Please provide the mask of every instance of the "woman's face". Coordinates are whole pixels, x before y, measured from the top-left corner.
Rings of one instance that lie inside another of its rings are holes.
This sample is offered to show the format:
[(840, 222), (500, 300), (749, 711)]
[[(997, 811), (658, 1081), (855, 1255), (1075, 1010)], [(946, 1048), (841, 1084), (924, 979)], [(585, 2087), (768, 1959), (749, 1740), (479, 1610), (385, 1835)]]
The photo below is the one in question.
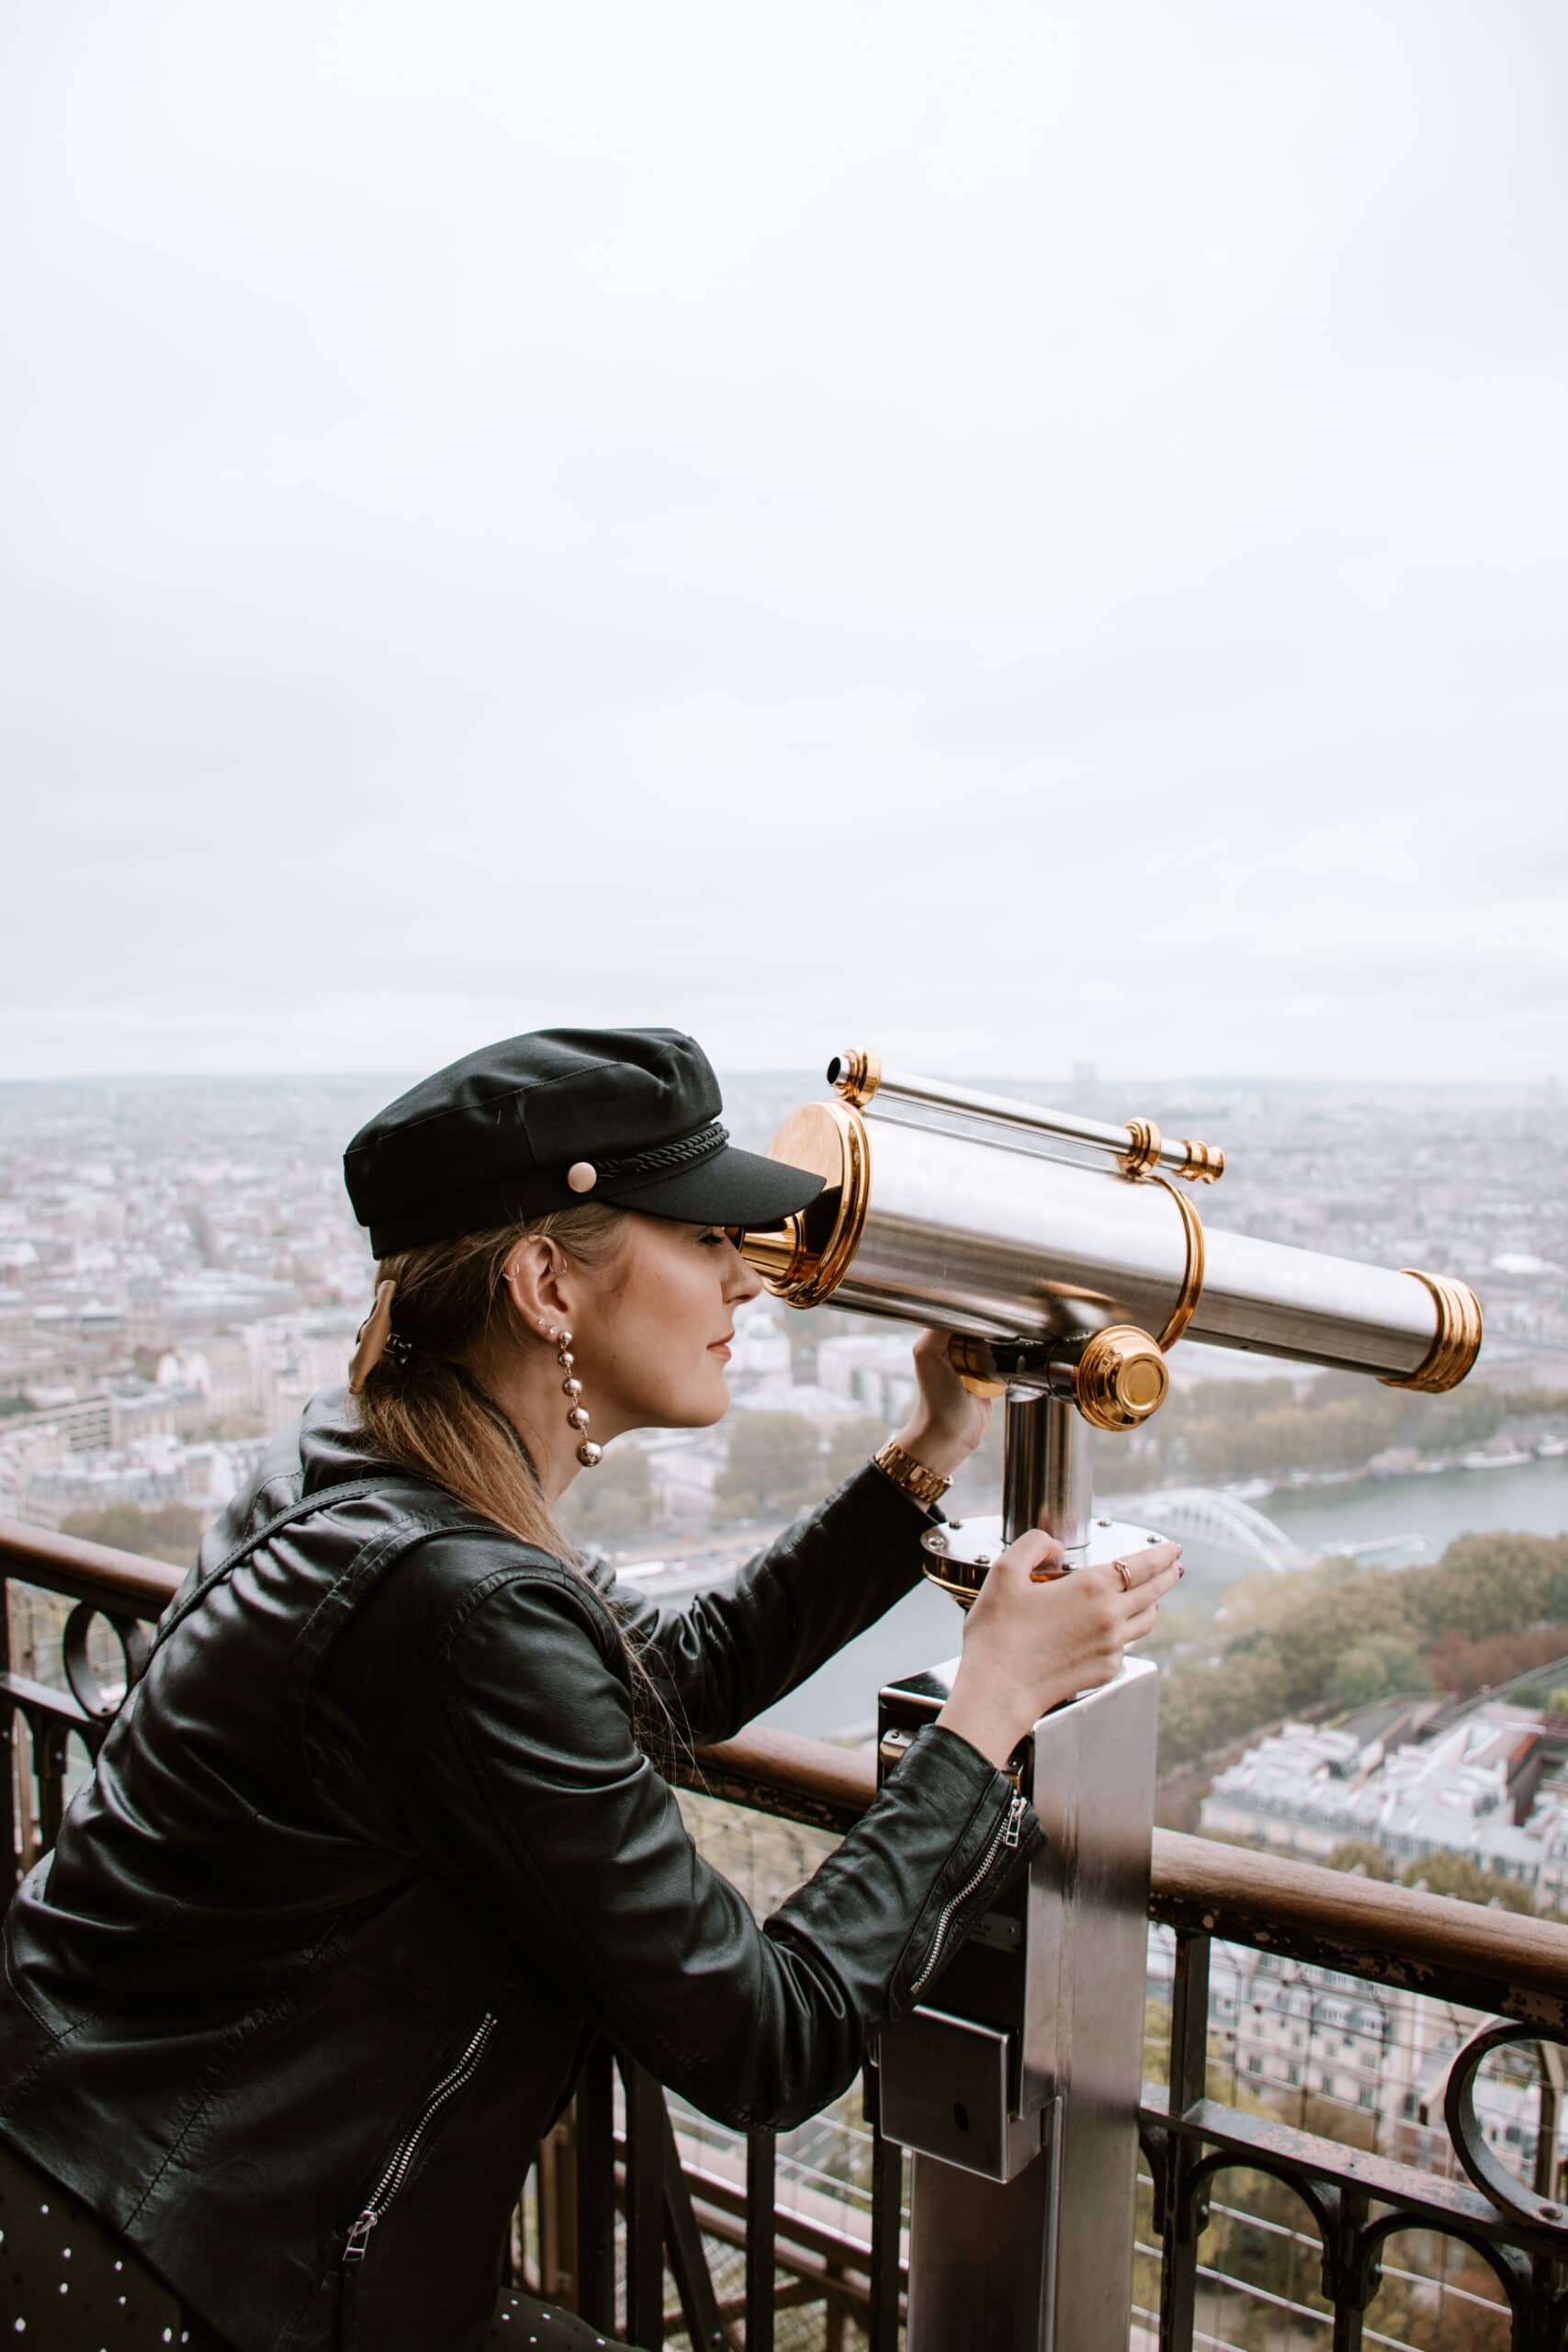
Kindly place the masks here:
[(726, 1375), (736, 1308), (761, 1291), (761, 1280), (739, 1254), (728, 1229), (626, 1213), (623, 1245), (610, 1261), (588, 1272), (588, 1292), (573, 1347), (595, 1438), (638, 1427), (707, 1427), (722, 1419), (729, 1404)]

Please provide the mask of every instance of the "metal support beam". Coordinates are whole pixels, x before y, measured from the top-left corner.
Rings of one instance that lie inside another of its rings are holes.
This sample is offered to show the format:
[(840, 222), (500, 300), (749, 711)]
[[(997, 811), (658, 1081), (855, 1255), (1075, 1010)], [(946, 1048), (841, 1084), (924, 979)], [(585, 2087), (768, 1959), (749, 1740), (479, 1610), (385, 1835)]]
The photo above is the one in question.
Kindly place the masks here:
[[(908, 2352), (1086, 2352), (1126, 2345), (1130, 2330), (1157, 1679), (1149, 1664), (1129, 1660), (1116, 1682), (1072, 1700), (1038, 1722), (1022, 1754), (1021, 1777), (1051, 1842), (908, 2015), (881, 2037), (882, 2127), (913, 2150)], [(1006, 1535), (1051, 1517), (1076, 1568), (1149, 1541), (1148, 1532), (1094, 1521), (1089, 1490), (1088, 1430), (1073, 1408), (1055, 1397), (1012, 1393), (1007, 1403)], [(884, 1733), (910, 1728), (940, 1708), (952, 1672), (941, 1668), (883, 1692)]]
[(693, 2352), (728, 2352), (729, 2341), (725, 2329), (672, 2126), (666, 2109), (663, 2112), (665, 2222), (670, 2264)]
[(626, 2170), (625, 2206), (626, 2221), (626, 2334), (644, 2352), (659, 2352), (663, 2344), (664, 2276), (663, 2235), (665, 2107), (661, 2088), (652, 2074), (634, 2061), (623, 2058), (621, 2067), (626, 2100)]
[(1069, 1398), (1013, 1388), (1004, 1404), (1003, 1537), (1010, 1544), (1032, 1528), (1041, 1527), (1072, 1553), (1086, 1544), (1092, 1508), (1092, 1466), (1089, 1429)]
[(900, 2332), (903, 2150), (886, 2136), (874, 2114), (872, 2193), (870, 2301), (867, 2352), (899, 2352)]
[[(1163, 2244), (1160, 2338), (1162, 2345), (1187, 2346), (1192, 2342), (1196, 2301), (1198, 2244), (1202, 2221), (1191, 2180), (1202, 2151), (1178, 2135), (1168, 2142), (1163, 2188)], [(1179, 1936), (1176, 1948), (1169, 2051), (1169, 2114), (1178, 2119), (1206, 2096), (1207, 2038), (1212, 1945), (1208, 1936)]]
[(613, 2064), (609, 2045), (600, 2042), (591, 2052), (573, 2102), (577, 2165), (576, 2188), (576, 2309), (581, 2317), (611, 2335), (615, 2332), (615, 2220)]
[(748, 2352), (774, 2352), (775, 2242), (775, 2134), (762, 2128), (749, 2132), (747, 2143), (747, 2231), (745, 2291), (745, 2341)]

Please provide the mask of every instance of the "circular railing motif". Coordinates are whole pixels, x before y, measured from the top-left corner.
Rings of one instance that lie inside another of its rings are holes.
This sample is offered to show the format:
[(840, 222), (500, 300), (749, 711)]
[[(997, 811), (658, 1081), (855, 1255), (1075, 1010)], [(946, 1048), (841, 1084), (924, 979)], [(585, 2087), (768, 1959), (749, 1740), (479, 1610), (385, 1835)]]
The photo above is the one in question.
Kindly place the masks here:
[[(1568, 2046), (1563, 2037), (1528, 2024), (1506, 2021), (1482, 2028), (1461, 2048), (1450, 2067), (1444, 2093), (1444, 2120), (1456, 2152), (1472, 2183), (1506, 2215), (1528, 2225), (1560, 2231), (1568, 2221), (1568, 2206), (1526, 2188), (1504, 2165), (1486, 2144), (1474, 2098), (1476, 2077), (1484, 2060), (1501, 2048), (1522, 2043), (1539, 2046), (1544, 2068), (1548, 2048), (1556, 2051)], [(1558, 2129), (1558, 2101), (1553, 2098), (1542, 2101), (1542, 2127), (1550, 2130), (1554, 2143)]]
[[(146, 1667), (152, 1641), (148, 1628), (134, 1619), (80, 1601), (70, 1613), (62, 1636), (62, 1662), (69, 1689), (94, 1724), (106, 1726), (111, 1721)], [(123, 1684), (117, 1690), (102, 1685), (89, 1654), (89, 1637), (95, 1620), (107, 1623), (118, 1641), (125, 1670)]]

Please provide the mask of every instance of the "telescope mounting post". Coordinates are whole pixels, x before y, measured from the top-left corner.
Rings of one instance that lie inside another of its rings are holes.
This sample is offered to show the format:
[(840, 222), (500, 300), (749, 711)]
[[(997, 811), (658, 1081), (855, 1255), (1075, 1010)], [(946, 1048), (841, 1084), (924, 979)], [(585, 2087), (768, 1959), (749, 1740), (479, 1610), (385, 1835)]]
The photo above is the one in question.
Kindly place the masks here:
[[(881, 2034), (875, 2074), (883, 2132), (912, 2150), (908, 2352), (1111, 2352), (1130, 2335), (1157, 1677), (1148, 1662), (1128, 1658), (1116, 1682), (1081, 1694), (1041, 1719), (1012, 1757), (1012, 1772), (1046, 1828), (1049, 1843), (979, 1924), (920, 2004)], [(982, 1581), (988, 1550), (1041, 1525), (1066, 1547), (1066, 1573), (1158, 1540), (1150, 1531), (1094, 1518), (1089, 1427), (1077, 1405), (1040, 1366), (1005, 1387), (1003, 1519), (953, 1527), (950, 1545)], [(950, 1694), (956, 1660), (885, 1689), (880, 1697), (879, 1770), (885, 1775)], [(967, 1603), (978, 1587), (947, 1587)]]
[(1073, 1554), (1088, 1544), (1092, 1509), (1092, 1470), (1089, 1428), (1069, 1398), (1014, 1385), (1008, 1390), (1004, 1406), (1003, 1502), (1002, 1541), (1010, 1544), (1031, 1528), (1041, 1527)]

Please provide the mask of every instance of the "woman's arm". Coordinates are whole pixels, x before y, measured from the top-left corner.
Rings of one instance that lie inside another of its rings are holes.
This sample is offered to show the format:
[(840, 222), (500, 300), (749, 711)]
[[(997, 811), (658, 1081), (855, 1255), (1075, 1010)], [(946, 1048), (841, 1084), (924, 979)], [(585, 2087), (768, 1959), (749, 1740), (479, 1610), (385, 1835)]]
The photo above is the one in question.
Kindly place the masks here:
[[(953, 1950), (1043, 1836), (1011, 1784), (963, 1738), (936, 1726), (921, 1735), (867, 1814), (823, 1866), (764, 1926), (691, 1843), (671, 1790), (637, 1747), (627, 1690), (606, 1653), (592, 1600), (522, 1570), (468, 1603), (445, 1647), (419, 1663), (411, 1702), (378, 1747), (416, 1849), (526, 1971), (705, 2111), (734, 2125), (791, 2124), (839, 2095), (861, 2063), (866, 2031), (908, 2005), (948, 1900), (964, 1891), (942, 1949)], [(424, 1565), (438, 1574), (439, 1540)]]
[(711, 2114), (739, 2123), (787, 2122), (813, 2111), (851, 2079), (869, 2030), (923, 1994), (945, 1906), (959, 1901), (941, 1941), (950, 1954), (1043, 1835), (999, 1764), (1028, 1724), (1067, 1695), (1115, 1676), (1122, 1642), (1145, 1629), (1178, 1572), (1170, 1545), (1140, 1554), (1127, 1590), (1111, 1566), (1037, 1582), (1057, 1549), (1035, 1532), (1007, 1550), (967, 1621), (964, 1661), (946, 1721), (921, 1732), (868, 1811), (826, 1863), (763, 1927), (690, 1842), (671, 1789), (642, 1751), (615, 1633), (596, 1596), (558, 1564), (491, 1535), (435, 1533), (398, 1566), (330, 1651), (318, 1695), (331, 1737), (321, 1751), (330, 1772), (344, 1745), (331, 1717), (366, 1750), (360, 1772), (390, 1805), (387, 1827), (522, 1966)]
[[(593, 1575), (669, 1691), (674, 1714), (699, 1744), (725, 1739), (792, 1690), (913, 1588), (920, 1569), (919, 1540), (931, 1515), (869, 1463), (818, 1509), (798, 1518), (742, 1571), (732, 1592), (702, 1595), (679, 1609), (661, 1609), (648, 1597)], [(914, 1346), (918, 1392), (915, 1408), (896, 1441), (914, 1460), (949, 1478), (984, 1437), (991, 1406), (966, 1392), (948, 1364), (945, 1335), (928, 1331)]]
[(850, 1640), (874, 1623), (919, 1581), (920, 1536), (931, 1516), (869, 1461), (824, 1503), (799, 1517), (742, 1570), (733, 1589), (703, 1593), (678, 1607), (660, 1606), (646, 1594), (592, 1570), (592, 1577), (664, 1689), (674, 1720), (699, 1745), (725, 1739), (796, 1686)]

